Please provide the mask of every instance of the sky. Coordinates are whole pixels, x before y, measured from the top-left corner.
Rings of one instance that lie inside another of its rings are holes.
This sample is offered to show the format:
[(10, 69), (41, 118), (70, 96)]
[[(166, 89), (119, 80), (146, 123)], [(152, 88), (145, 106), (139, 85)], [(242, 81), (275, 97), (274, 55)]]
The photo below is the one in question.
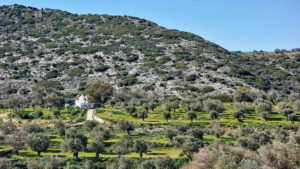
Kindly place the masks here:
[(152, 21), (163, 27), (194, 33), (231, 51), (248, 51), (257, 50), (272, 51), (277, 48), (282, 49), (300, 48), (300, 0), (0, 0), (0, 5), (8, 5), (17, 4), (39, 8), (45, 8), (58, 9), (79, 14), (94, 14), (125, 15), (138, 17)]

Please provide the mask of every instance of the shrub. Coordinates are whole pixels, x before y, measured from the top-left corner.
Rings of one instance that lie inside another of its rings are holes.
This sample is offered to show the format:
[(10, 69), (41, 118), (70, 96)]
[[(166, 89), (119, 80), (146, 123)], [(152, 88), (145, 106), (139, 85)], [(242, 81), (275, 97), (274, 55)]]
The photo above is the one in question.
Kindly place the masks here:
[(27, 168), (30, 169), (44, 169), (45, 167), (45, 165), (42, 160), (34, 159), (30, 159), (28, 160), (27, 161)]
[(109, 66), (105, 65), (100, 65), (96, 67), (95, 70), (97, 72), (104, 72), (110, 68)]
[(203, 88), (202, 87), (201, 92), (205, 94), (205, 93), (209, 93), (215, 91), (214, 87), (208, 86), (207, 86)]
[(217, 112), (218, 113), (220, 113), (224, 111), (224, 108), (222, 102), (219, 100), (208, 99), (204, 101), (204, 110), (207, 112), (209, 112), (213, 110)]
[(85, 72), (83, 67), (76, 67), (72, 69), (71, 68), (68, 72), (68, 75), (72, 77), (76, 77), (83, 76), (81, 75)]
[(191, 161), (193, 157), (193, 154), (198, 152), (200, 147), (202, 146), (202, 143), (200, 142), (194, 141), (190, 139), (187, 139), (181, 147), (182, 153), (182, 155), (186, 155), (188, 159), (189, 158)]
[(174, 169), (175, 167), (173, 159), (171, 158), (167, 155), (165, 156), (160, 158), (156, 158), (154, 161), (155, 167), (157, 169)]
[(192, 121), (196, 118), (197, 118), (197, 113), (193, 111), (189, 111), (191, 112), (187, 112), (187, 118)]
[(197, 128), (192, 129), (191, 132), (192, 136), (197, 139), (202, 139), (204, 134), (204, 133), (201, 129), (197, 127)]
[(282, 115), (286, 117), (289, 117), (287, 116), (294, 113), (293, 108), (291, 104), (286, 102), (280, 102), (278, 105), (278, 112)]
[(219, 114), (217, 111), (213, 110), (212, 109), (209, 113), (210, 120), (211, 118), (213, 120), (218, 118), (218, 114)]
[(106, 103), (111, 97), (113, 93), (114, 89), (111, 85), (103, 83), (97, 83), (88, 87), (84, 92), (84, 94), (92, 97), (93, 99), (93, 103), (102, 104)]
[(253, 100), (252, 96), (250, 95), (251, 93), (250, 89), (246, 88), (241, 88), (237, 89), (234, 93), (234, 98), (235, 102), (252, 102)]
[(296, 100), (294, 103), (294, 110), (300, 112), (300, 100)]
[(55, 70), (48, 72), (45, 76), (46, 80), (47, 79), (57, 78), (59, 76), (59, 72)]
[(172, 139), (177, 136), (177, 131), (175, 129), (171, 128), (166, 128), (164, 131), (165, 137), (169, 139), (170, 141), (174, 140)]
[(27, 133), (29, 134), (34, 133), (40, 133), (44, 132), (44, 130), (40, 125), (32, 123), (27, 123), (23, 126), (23, 130)]
[(195, 81), (197, 77), (195, 74), (191, 74), (191, 75), (186, 76), (186, 81)]
[(11, 169), (12, 167), (12, 162), (9, 160), (5, 158), (0, 158), (0, 168), (3, 169)]

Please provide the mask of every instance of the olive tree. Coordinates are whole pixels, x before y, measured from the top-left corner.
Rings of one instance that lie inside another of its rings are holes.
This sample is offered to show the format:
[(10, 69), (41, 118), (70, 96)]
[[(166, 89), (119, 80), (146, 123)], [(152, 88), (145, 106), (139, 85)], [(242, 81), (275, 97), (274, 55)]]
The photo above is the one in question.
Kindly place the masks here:
[(191, 123), (196, 117), (197, 119), (197, 113), (193, 111), (189, 111), (188, 113), (187, 111), (187, 117), (190, 121), (191, 119)]
[(204, 110), (207, 112), (211, 112), (209, 111), (214, 110), (219, 113), (220, 113), (224, 111), (224, 108), (222, 102), (219, 100), (212, 99), (208, 99), (204, 101)]
[(157, 158), (154, 160), (155, 168), (156, 169), (174, 169), (175, 167), (175, 165), (173, 159), (171, 158), (167, 155), (159, 158)]
[(272, 103), (270, 101), (259, 98), (259, 99), (256, 100), (254, 104), (255, 105), (255, 109), (256, 113), (257, 113), (265, 120), (267, 120), (271, 111), (272, 111)]
[(177, 135), (177, 131), (175, 129), (171, 128), (167, 127), (169, 128), (165, 128), (164, 133), (166, 138), (169, 138), (170, 141), (172, 141), (174, 137), (178, 136)]
[(96, 137), (94, 137), (91, 143), (87, 144), (89, 145), (87, 146), (90, 151), (96, 152), (96, 159), (99, 159), (99, 154), (105, 152), (105, 145), (103, 143), (103, 138), (100, 136)]
[(293, 108), (291, 104), (286, 102), (280, 102), (278, 105), (278, 112), (282, 115), (288, 118), (288, 116), (294, 113), (294, 112)]
[(92, 129), (91, 134), (91, 138), (99, 137), (99, 136), (103, 138), (105, 140), (109, 139), (111, 137), (110, 132), (111, 131), (103, 126), (99, 125), (98, 125)]
[(6, 122), (0, 125), (0, 131), (3, 133), (1, 134), (7, 135), (13, 133), (16, 129), (16, 127), (12, 121), (7, 121), (9, 122)]
[(84, 92), (84, 94), (89, 96), (92, 97), (92, 102), (96, 104), (103, 104), (107, 102), (111, 97), (113, 94), (114, 89), (113, 88), (111, 85), (104, 83), (97, 83), (87, 87), (87, 88)]
[(94, 128), (98, 125), (100, 124), (96, 121), (94, 120), (88, 120), (84, 122), (84, 126), (85, 130), (90, 132), (90, 131), (94, 130), (92, 129)]
[(38, 124), (31, 123), (27, 123), (23, 126), (23, 130), (27, 133), (29, 134), (34, 133), (40, 133), (44, 132), (44, 129)]
[(41, 156), (41, 152), (43, 152), (47, 150), (50, 144), (50, 138), (47, 136), (41, 133), (32, 133), (27, 136), (26, 143), (32, 150), (37, 152), (39, 157)]
[(117, 123), (117, 127), (121, 130), (127, 131), (128, 135), (130, 135), (130, 131), (133, 131), (134, 130), (134, 126), (132, 122), (131, 121), (127, 121), (123, 119), (121, 121), (120, 119)]
[(56, 121), (54, 127), (57, 131), (57, 133), (60, 135), (58, 136), (62, 136), (61, 137), (65, 135), (65, 131), (66, 129), (65, 124), (61, 121)]
[(218, 111), (212, 110), (209, 112), (209, 116), (211, 120), (214, 120), (218, 118), (218, 114), (220, 113), (216, 112)]
[(114, 152), (119, 155), (120, 158), (121, 156), (122, 155), (127, 154), (129, 151), (129, 147), (130, 149), (133, 145), (133, 141), (129, 135), (123, 135), (119, 142), (114, 143), (111, 147), (110, 150)]
[(156, 168), (153, 161), (152, 160), (148, 160), (143, 162), (142, 162), (140, 166), (139, 165), (138, 169), (156, 169)]
[(201, 142), (195, 141), (194, 141), (191, 139), (186, 139), (186, 140), (182, 146), (181, 147), (182, 152), (181, 155), (183, 155), (188, 156), (186, 157), (190, 160), (192, 160), (193, 156), (193, 154), (198, 152), (200, 147), (202, 146)]
[(84, 151), (87, 145), (87, 141), (88, 141), (86, 136), (75, 128), (74, 127), (67, 130), (66, 131), (65, 139), (63, 145), (63, 150), (67, 150), (73, 153), (73, 157), (76, 158), (78, 158), (78, 155), (80, 151)]
[(133, 118), (133, 114), (137, 111), (135, 106), (127, 106), (126, 108), (125, 106), (125, 111), (131, 115)]
[(135, 152), (139, 154), (140, 158), (142, 158), (144, 153), (146, 154), (148, 151), (149, 150), (148, 143), (143, 140), (136, 140), (134, 144), (134, 148)]
[(236, 119), (240, 122), (244, 121), (241, 119), (245, 116), (244, 115), (250, 112), (250, 107), (247, 103), (243, 102), (236, 102), (234, 106), (234, 109), (235, 111), (233, 115), (234, 118), (238, 118)]
[(6, 143), (10, 145), (12, 147), (13, 151), (14, 152), (18, 155), (19, 154), (19, 150), (22, 150), (24, 147), (24, 137), (25, 133), (21, 131), (14, 131), (12, 135), (8, 136), (5, 141), (6, 141)]
[(147, 109), (141, 109), (143, 110), (139, 110), (137, 113), (137, 117), (142, 118), (142, 121), (144, 121), (144, 119), (148, 117), (148, 113)]
[(167, 121), (168, 123), (168, 121), (171, 117), (171, 113), (167, 111), (166, 110), (163, 114), (164, 117)]
[(190, 131), (190, 132), (193, 137), (198, 139), (202, 139), (204, 134), (203, 130), (202, 130), (198, 127), (195, 128)]
[(46, 156), (44, 157), (45, 167), (47, 169), (59, 169), (64, 162), (64, 160), (56, 156)]

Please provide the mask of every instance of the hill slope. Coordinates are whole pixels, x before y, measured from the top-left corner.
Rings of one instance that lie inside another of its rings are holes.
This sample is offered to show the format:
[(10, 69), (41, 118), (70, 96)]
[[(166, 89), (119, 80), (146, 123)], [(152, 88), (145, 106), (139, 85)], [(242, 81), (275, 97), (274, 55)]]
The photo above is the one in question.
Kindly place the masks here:
[(152, 92), (159, 96), (180, 95), (200, 92), (216, 94), (221, 93), (231, 93), (236, 87), (243, 86), (265, 90), (274, 89), (279, 91), (283, 94), (288, 94), (293, 91), (299, 91), (300, 64), (299, 53), (295, 52), (272, 53), (260, 52), (251, 53), (231, 52), (194, 34), (163, 28), (150, 21), (133, 17), (125, 16), (91, 15), (77, 15), (57, 10), (47, 9), (40, 10), (35, 8), (14, 5), (0, 7), (0, 85), (1, 101), (17, 94), (28, 99), (32, 94), (32, 87), (40, 85), (61, 90), (71, 98), (83, 90), (88, 85), (99, 81), (109, 83), (119, 90), (123, 88), (130, 88), (131, 90)]

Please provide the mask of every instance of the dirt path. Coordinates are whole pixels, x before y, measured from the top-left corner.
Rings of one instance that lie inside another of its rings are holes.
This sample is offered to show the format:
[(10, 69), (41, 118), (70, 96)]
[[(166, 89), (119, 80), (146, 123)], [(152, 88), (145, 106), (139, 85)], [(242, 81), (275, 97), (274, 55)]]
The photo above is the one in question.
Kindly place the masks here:
[(96, 117), (98, 116), (94, 114), (95, 110), (96, 109), (90, 109), (89, 111), (88, 109), (87, 115), (87, 119), (85, 120), (94, 120), (100, 123), (104, 123), (104, 120), (98, 117)]

